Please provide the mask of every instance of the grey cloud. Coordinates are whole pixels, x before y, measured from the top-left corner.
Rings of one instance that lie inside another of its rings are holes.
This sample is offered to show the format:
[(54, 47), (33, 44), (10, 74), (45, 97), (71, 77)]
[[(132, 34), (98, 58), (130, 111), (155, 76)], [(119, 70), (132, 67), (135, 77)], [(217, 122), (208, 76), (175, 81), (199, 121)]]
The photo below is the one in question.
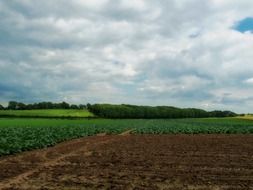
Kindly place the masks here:
[(0, 101), (4, 102), (12, 99), (23, 101), (39, 101), (46, 100), (59, 101), (63, 100), (80, 103), (88, 102), (106, 102), (143, 104), (154, 105), (170, 104), (186, 107), (202, 107), (208, 109), (229, 109), (248, 112), (253, 105), (251, 98), (253, 89), (249, 79), (253, 78), (252, 54), (253, 34), (243, 34), (233, 30), (232, 26), (239, 20), (252, 14), (252, 2), (248, 0), (240, 2), (210, 0), (204, 2), (200, 0), (165, 1), (123, 0), (119, 1), (111, 0), (97, 0), (89, 1), (75, 0), (71, 1), (63, 0), (49, 1), (23, 0), (0, 1)]

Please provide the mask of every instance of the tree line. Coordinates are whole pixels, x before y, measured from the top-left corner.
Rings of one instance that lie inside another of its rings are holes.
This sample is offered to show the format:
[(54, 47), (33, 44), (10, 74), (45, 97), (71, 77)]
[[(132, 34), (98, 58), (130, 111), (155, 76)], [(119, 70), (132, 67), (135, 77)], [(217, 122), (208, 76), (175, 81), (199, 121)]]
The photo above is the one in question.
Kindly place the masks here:
[(10, 101), (7, 107), (0, 105), (0, 110), (21, 110), (44, 109), (87, 109), (94, 114), (99, 117), (108, 118), (144, 118), (142, 119), (149, 118), (192, 118), (216, 117), (233, 117), (238, 115), (234, 112), (228, 111), (223, 111), (217, 110), (209, 112), (201, 109), (191, 108), (180, 108), (169, 106), (154, 106), (156, 107), (148, 106), (142, 106), (123, 104), (119, 105), (105, 104), (94, 104), (92, 105), (88, 103), (87, 105), (81, 104), (79, 105), (71, 104), (64, 102), (58, 103), (46, 102), (42, 102), (30, 104), (26, 104), (21, 102)]
[(233, 112), (229, 111), (214, 111), (208, 112), (204, 110), (200, 109), (192, 108), (179, 108), (168, 106), (158, 106), (154, 107), (150, 106), (141, 106), (122, 104), (122, 105), (100, 104), (95, 104), (93, 105), (87, 105), (88, 110), (92, 112), (96, 115), (100, 117), (109, 118), (145, 118), (149, 119), (154, 118), (193, 118), (216, 117), (232, 117), (237, 116), (237, 114)]
[(10, 100), (7, 107), (0, 105), (0, 110), (24, 110), (41, 109), (86, 109), (86, 105), (81, 104), (79, 105), (71, 104), (64, 102), (59, 103), (47, 102), (42, 102), (30, 104), (26, 104), (21, 102), (11, 101)]

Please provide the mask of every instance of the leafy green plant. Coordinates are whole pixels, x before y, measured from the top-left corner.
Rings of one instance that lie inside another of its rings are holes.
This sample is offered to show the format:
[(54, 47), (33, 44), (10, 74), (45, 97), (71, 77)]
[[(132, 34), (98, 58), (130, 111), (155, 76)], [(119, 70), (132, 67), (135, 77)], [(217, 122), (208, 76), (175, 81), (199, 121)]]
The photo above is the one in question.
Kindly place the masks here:
[(99, 133), (118, 134), (131, 129), (132, 133), (139, 134), (253, 134), (253, 121), (234, 118), (222, 118), (218, 119), (214, 118), (202, 119), (174, 119), (170, 120), (162, 119), (114, 119), (116, 120), (108, 119), (80, 119), (76, 120), (64, 119), (27, 119), (21, 118), (17, 119), (3, 118), (0, 121), (0, 155), (12, 154), (27, 150), (37, 149), (55, 145), (57, 143), (71, 139), (94, 135)]

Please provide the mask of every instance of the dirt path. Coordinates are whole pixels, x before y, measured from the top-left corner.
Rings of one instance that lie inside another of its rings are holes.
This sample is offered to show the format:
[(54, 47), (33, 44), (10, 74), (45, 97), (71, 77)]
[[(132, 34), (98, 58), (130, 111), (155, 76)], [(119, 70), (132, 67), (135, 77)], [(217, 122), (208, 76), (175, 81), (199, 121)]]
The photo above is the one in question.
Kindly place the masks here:
[(27, 180), (28, 177), (44, 168), (52, 167), (58, 163), (65, 158), (74, 154), (79, 154), (79, 152), (85, 153), (89, 154), (89, 149), (93, 149), (102, 144), (115, 140), (115, 137), (111, 136), (101, 135), (93, 137), (88, 137), (58, 144), (54, 147), (49, 148), (45, 149), (32, 151), (20, 154), (21, 155), (16, 155), (4, 157), (0, 159), (0, 189), (4, 189), (8, 188), (12, 189), (16, 184), (22, 183), (22, 181)]
[(0, 189), (66, 189), (70, 190), (79, 189), (218, 189), (253, 189), (253, 135), (131, 135), (127, 132), (122, 135), (112, 136), (102, 135), (84, 138), (63, 143), (51, 148), (27, 152), (17, 155), (4, 157), (0, 158)]

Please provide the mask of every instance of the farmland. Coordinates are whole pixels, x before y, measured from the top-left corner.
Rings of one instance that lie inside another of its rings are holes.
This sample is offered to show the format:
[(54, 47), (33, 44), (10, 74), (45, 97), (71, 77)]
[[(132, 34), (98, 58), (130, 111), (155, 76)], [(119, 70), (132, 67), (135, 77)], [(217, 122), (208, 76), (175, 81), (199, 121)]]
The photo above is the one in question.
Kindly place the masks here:
[(227, 118), (189, 119), (175, 119), (171, 120), (157, 119), (84, 119), (55, 119), (7, 118), (2, 118), (0, 121), (0, 155), (17, 153), (22, 151), (46, 147), (54, 145), (57, 143), (71, 139), (76, 138), (95, 135), (99, 133), (114, 134), (119, 134), (130, 129), (133, 134), (253, 134), (253, 121), (234, 118)]
[(252, 114), (248, 114), (243, 116), (238, 116), (237, 118), (241, 119), (252, 120), (253, 120), (253, 115)]
[(90, 112), (88, 110), (80, 109), (37, 109), (35, 110), (0, 110), (0, 117), (28, 117), (55, 118), (78, 118), (93, 117), (94, 115)]
[(208, 118), (168, 119), (129, 119), (73, 118), (69, 119), (57, 118), (9, 118), (0, 118), (0, 189), (125, 189), (174, 189), (230, 189), (245, 190), (253, 187), (253, 166), (252, 162), (253, 154), (253, 121), (246, 117), (240, 118)]
[(16, 153), (21, 151), (47, 147), (47, 146), (51, 146), (57, 143), (75, 138), (94, 135), (99, 133), (103, 133), (112, 134), (120, 133), (130, 128), (130, 125), (117, 125), (117, 123), (113, 124), (104, 120), (79, 120), (45, 119), (0, 119), (0, 155)]
[(22, 153), (15, 156), (9, 156), (0, 158), (0, 188), (5, 190), (18, 189), (22, 190), (29, 189), (125, 189), (165, 189), (172, 190), (176, 189), (181, 190), (200, 189), (211, 190), (218, 189), (227, 190), (231, 189), (242, 190), (248, 190), (253, 188), (253, 165), (252, 161), (253, 153), (253, 139), (252, 135), (217, 135), (213, 134), (205, 135), (185, 135), (179, 134), (177, 135), (117, 135), (95, 136), (83, 138), (62, 143), (50, 148)]
[(242, 120), (244, 119), (226, 118), (209, 118), (205, 119), (190, 119), (168, 120), (150, 120), (146, 125), (140, 126), (135, 129), (135, 133), (144, 134), (249, 134), (253, 133), (253, 125), (252, 121)]

